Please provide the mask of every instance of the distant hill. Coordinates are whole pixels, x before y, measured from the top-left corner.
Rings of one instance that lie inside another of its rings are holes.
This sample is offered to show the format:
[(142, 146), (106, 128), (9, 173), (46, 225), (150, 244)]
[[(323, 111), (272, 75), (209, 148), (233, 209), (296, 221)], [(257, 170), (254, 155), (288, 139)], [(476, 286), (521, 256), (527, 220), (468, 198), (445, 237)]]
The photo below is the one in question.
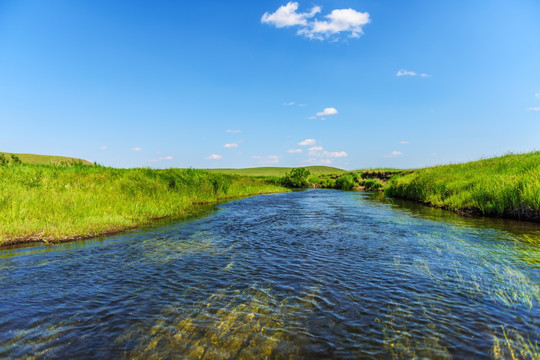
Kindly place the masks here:
[[(288, 172), (290, 172), (292, 168), (290, 167), (257, 167), (253, 168), (233, 169), (230, 168), (216, 169), (206, 169), (210, 172), (218, 173), (239, 175), (254, 176), (282, 176)], [(323, 166), (307, 166), (303, 167), (307, 169), (313, 174), (329, 174), (342, 173), (347, 171), (345, 170), (333, 167)]]
[(60, 156), (43, 155), (29, 154), (24, 154), (10, 153), (0, 152), (0, 154), (4, 154), (6, 159), (11, 163), (11, 154), (16, 155), (23, 163), (36, 164), (52, 164), (71, 163), (80, 161), (86, 165), (92, 165), (92, 163), (86, 160), (82, 159)]

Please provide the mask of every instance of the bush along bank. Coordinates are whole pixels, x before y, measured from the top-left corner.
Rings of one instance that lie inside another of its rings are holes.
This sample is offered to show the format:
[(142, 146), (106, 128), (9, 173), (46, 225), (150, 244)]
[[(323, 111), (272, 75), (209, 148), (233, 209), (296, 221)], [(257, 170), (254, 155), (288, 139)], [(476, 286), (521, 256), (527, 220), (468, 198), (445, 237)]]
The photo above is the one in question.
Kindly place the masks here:
[(0, 245), (34, 241), (57, 242), (90, 237), (124, 230), (151, 223), (157, 219), (182, 215), (198, 204), (206, 204), (229, 198), (234, 198), (257, 194), (289, 191), (285, 188), (262, 179), (235, 175), (213, 174), (203, 170), (185, 169), (175, 169), (157, 170), (145, 168), (131, 169), (118, 169), (100, 166), (90, 166), (79, 163), (68, 165), (43, 165), (11, 163), (0, 167)]
[(328, 174), (314, 175), (304, 168), (294, 168), (283, 177), (273, 180), (284, 186), (294, 188), (323, 188), (347, 190), (366, 191), (383, 191), (386, 182), (394, 175), (401, 172), (395, 170), (383, 171), (372, 171), (372, 170), (348, 172), (336, 174)]

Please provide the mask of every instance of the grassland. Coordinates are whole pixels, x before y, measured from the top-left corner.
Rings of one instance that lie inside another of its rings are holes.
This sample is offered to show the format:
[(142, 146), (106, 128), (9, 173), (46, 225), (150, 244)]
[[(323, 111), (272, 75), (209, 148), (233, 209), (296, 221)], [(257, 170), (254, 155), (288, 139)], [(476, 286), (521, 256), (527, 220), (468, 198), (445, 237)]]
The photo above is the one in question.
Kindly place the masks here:
[(39, 241), (54, 242), (90, 237), (119, 231), (151, 223), (157, 219), (166, 217), (179, 216), (190, 210), (195, 205), (215, 202), (221, 199), (239, 197), (256, 194), (288, 191), (283, 187), (255, 178), (213, 173), (202, 170), (181, 169), (154, 170), (145, 168), (133, 169), (118, 169), (99, 166), (88, 166), (77, 163), (71, 166), (59, 165), (24, 164), (0, 166), (0, 245), (21, 242)]
[(61, 156), (42, 155), (32, 154), (28, 154), (6, 153), (0, 152), (0, 156), (3, 154), (8, 162), (12, 162), (11, 157), (12, 154), (17, 156), (22, 162), (26, 164), (58, 164), (56, 165), (65, 164), (80, 163), (87, 165), (91, 165), (92, 163), (86, 160)]
[(540, 151), (523, 154), (511, 154), (494, 158), (460, 164), (438, 166), (416, 170), (400, 175), (394, 176), (389, 182), (385, 189), (385, 195), (392, 197), (399, 197), (419, 201), (429, 205), (445, 208), (456, 212), (530, 220), (540, 222)]

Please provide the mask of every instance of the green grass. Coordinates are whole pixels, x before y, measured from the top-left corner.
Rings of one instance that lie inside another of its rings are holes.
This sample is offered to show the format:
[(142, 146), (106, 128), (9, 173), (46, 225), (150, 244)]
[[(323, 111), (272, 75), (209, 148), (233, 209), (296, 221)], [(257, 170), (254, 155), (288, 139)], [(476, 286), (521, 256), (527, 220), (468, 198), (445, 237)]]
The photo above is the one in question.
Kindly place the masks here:
[[(216, 173), (239, 175), (250, 176), (264, 176), (279, 177), (284, 175), (292, 170), (294, 168), (284, 167), (257, 167), (255, 168), (233, 169), (208, 169), (209, 172)], [(342, 173), (346, 171), (344, 170), (334, 167), (320, 166), (307, 166), (302, 168), (304, 168), (310, 171), (311, 173), (316, 175)]]
[(405, 198), (420, 201), (434, 206), (441, 207), (460, 212), (462, 211), (494, 216), (501, 216), (540, 221), (540, 150), (531, 153), (521, 154), (513, 154), (461, 164), (444, 165), (421, 169), (393, 177), (385, 188), (386, 195)]
[(67, 163), (69, 164), (77, 162), (81, 162), (86, 165), (92, 165), (92, 163), (86, 160), (75, 158), (66, 157), (60, 156), (40, 155), (32, 154), (24, 154), (10, 153), (0, 152), (0, 154), (4, 154), (6, 159), (11, 162), (11, 154), (18, 156), (21, 161), (25, 164), (60, 164)]
[(43, 240), (52, 242), (81, 237), (88, 237), (123, 230), (150, 223), (159, 218), (182, 215), (196, 204), (212, 203), (221, 199), (245, 196), (255, 194), (288, 191), (282, 187), (267, 182), (261, 179), (231, 175), (210, 173), (204, 170), (180, 169), (153, 170), (148, 168), (128, 169), (118, 169), (99, 166), (76, 165), (72, 166), (23, 164), (19, 165), (0, 166), (0, 244), (18, 242)]

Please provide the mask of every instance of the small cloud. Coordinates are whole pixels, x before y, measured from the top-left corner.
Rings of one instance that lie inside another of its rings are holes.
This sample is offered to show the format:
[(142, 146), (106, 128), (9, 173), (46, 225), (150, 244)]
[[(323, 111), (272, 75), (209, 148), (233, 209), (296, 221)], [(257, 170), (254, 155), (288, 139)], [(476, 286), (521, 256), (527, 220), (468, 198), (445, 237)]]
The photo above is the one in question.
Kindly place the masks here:
[(321, 146), (315, 146), (310, 148), (309, 147), (309, 151), (322, 151), (323, 149), (323, 147)]
[(301, 25), (303, 26), (307, 26), (307, 19), (312, 17), (316, 14), (321, 11), (321, 8), (318, 6), (313, 7), (310, 12), (304, 13), (297, 13), (298, 7), (298, 2), (290, 2), (285, 5), (280, 6), (274, 13), (265, 12), (261, 18), (261, 22), (273, 25), (279, 28)]
[(537, 94), (536, 92), (535, 97), (540, 98), (540, 92), (538, 93)]
[(167, 156), (165, 157), (161, 157), (149, 160), (152, 162), (157, 162), (163, 160), (173, 160), (173, 157), (171, 156)]
[(212, 154), (209, 156), (205, 158), (208, 160), (215, 160), (222, 159), (222, 156), (218, 154)]
[(305, 163), (306, 163), (314, 165), (328, 165), (332, 163), (332, 160), (330, 159), (311, 158), (310, 158), (305, 161)]
[(315, 6), (308, 12), (298, 12), (298, 2), (289, 2), (285, 5), (281, 6), (273, 13), (264, 12), (260, 22), (273, 25), (278, 28), (298, 26), (297, 35), (302, 35), (310, 39), (315, 39), (322, 40), (331, 38), (335, 38), (341, 33), (349, 33), (349, 37), (354, 38), (359, 38), (363, 33), (362, 27), (370, 22), (369, 12), (359, 12), (353, 9), (333, 9), (330, 14), (324, 16), (325, 20), (311, 19), (321, 12), (321, 6)]
[(259, 163), (264, 164), (271, 164), (278, 163), (281, 157), (276, 155), (270, 155), (265, 157), (261, 156), (252, 156), (253, 159), (255, 159), (259, 160)]
[(394, 157), (403, 155), (402, 152), (398, 151), (394, 151), (396, 150), (393, 151), (389, 154), (384, 156), (387, 157)]
[(293, 101), (291, 102), (287, 102), (283, 103), (283, 106), (291, 106), (295, 105), (295, 102)]
[(396, 76), (398, 77), (405, 76), (416, 76), (417, 74), (417, 73), (413, 71), (409, 71), (405, 69), (401, 69), (397, 72)]
[(229, 144), (225, 144), (224, 147), (227, 148), (238, 148), (238, 144), (236, 143), (231, 143)]
[(227, 133), (238, 134), (236, 133), (240, 133), (243, 131), (239, 130), (237, 130), (230, 129), (226, 130)]
[(299, 107), (304, 107), (307, 105), (305, 104), (298, 104)]
[(107, 146), (103, 145), (105, 146), (101, 146), (100, 149), (101, 150), (107, 150)]
[(319, 112), (315, 115), (320, 116), (325, 116), (338, 114), (338, 110), (336, 108), (330, 107), (329, 108), (325, 108), (322, 112)]
[(303, 146), (315, 145), (316, 144), (316, 140), (314, 139), (306, 139), (298, 143), (298, 145)]
[(349, 155), (344, 151), (336, 152), (332, 152), (324, 151), (323, 154), (323, 156), (330, 157), (334, 157), (338, 158), (341, 157), (345, 157)]
[(429, 77), (432, 76), (426, 73), (421, 73), (420, 76), (426, 78), (424, 77)]
[(308, 118), (311, 120), (317, 119), (317, 117), (316, 116), (312, 116)]
[(407, 141), (400, 141), (400, 144), (409, 144), (409, 142)]
[(135, 147), (135, 148), (130, 149), (133, 151), (142, 151), (143, 149), (139, 147)]
[(530, 111), (540, 111), (540, 107), (531, 107), (526, 110)]
[(288, 150), (288, 153), (301, 153), (303, 152), (302, 149), (292, 149)]

